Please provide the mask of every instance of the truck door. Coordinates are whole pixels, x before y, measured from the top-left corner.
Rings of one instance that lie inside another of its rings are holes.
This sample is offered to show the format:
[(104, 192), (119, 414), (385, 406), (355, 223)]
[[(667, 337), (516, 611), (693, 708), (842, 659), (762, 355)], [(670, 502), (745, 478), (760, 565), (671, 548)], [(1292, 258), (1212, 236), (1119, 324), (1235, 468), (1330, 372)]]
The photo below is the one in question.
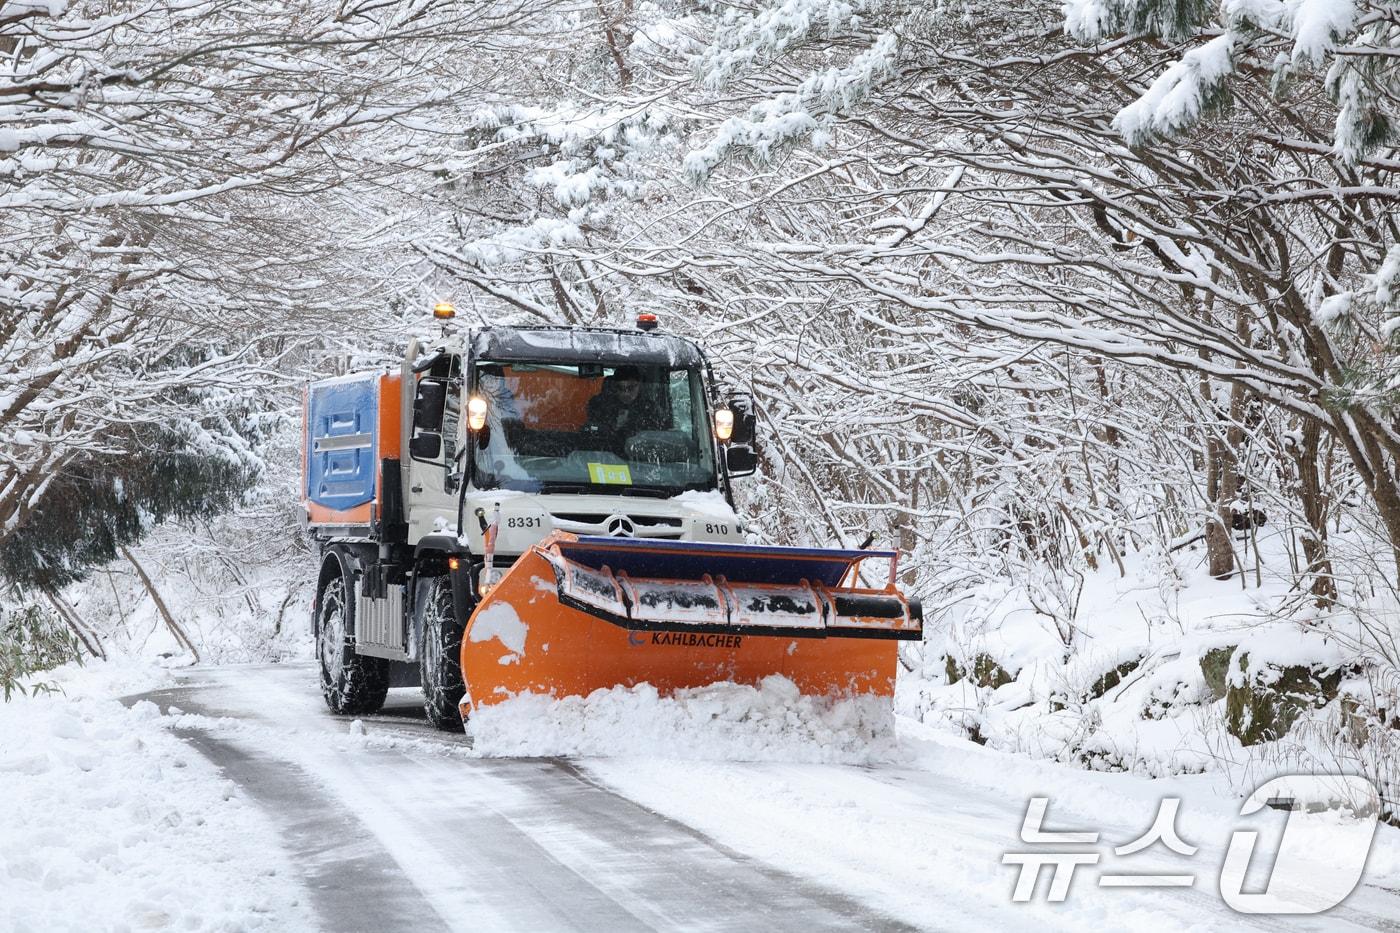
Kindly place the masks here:
[(456, 517), (454, 466), (458, 446), (461, 394), (460, 358), (452, 354), (441, 354), (425, 371), (418, 373), (411, 414), (412, 420), (408, 448), (407, 504), (408, 544), (414, 544), (425, 535), (442, 530), (441, 525), (453, 525)]

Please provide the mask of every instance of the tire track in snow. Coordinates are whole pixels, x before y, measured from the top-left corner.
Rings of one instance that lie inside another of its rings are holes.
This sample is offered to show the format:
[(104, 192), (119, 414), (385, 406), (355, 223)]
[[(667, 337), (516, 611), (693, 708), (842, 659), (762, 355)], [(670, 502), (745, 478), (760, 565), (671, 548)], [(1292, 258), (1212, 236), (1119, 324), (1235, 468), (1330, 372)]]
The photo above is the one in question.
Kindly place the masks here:
[(195, 672), (200, 681), (141, 697), (202, 716), (238, 718), (239, 727), (177, 730), (269, 812), (284, 832), (284, 838), (327, 929), (511, 929), (780, 931), (912, 929), (850, 897), (740, 854), (599, 784), (560, 759), (469, 759), (450, 754), (456, 743), (391, 710), (370, 722), (410, 740), (403, 748), (344, 750), (345, 722), (323, 712), (309, 668), (279, 667)]
[[(385, 869), (394, 863), (390, 855), (353, 815), (327, 804), (319, 786), (298, 769), (259, 756), (201, 730), (181, 729), (175, 733), (211, 761), (254, 802), (271, 816), (325, 931), (379, 931), (410, 928), (425, 933), (448, 929), (436, 912), (427, 907), (421, 893), (403, 874)], [(144, 696), (164, 708), (166, 699), (157, 693)]]

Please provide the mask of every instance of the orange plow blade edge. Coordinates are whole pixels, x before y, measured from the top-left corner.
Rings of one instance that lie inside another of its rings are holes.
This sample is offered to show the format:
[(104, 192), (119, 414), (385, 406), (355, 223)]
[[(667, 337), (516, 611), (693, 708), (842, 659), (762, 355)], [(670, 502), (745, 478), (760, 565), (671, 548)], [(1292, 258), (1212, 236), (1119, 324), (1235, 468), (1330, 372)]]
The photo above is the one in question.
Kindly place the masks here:
[[(557, 532), (519, 558), (481, 600), (467, 623), (460, 658), (467, 690), (462, 715), (520, 694), (587, 695), (595, 690), (649, 683), (662, 693), (724, 681), (754, 684), (775, 673), (791, 679), (805, 695), (893, 695), (898, 641), (922, 638), (922, 613), (918, 601), (905, 598), (894, 585), (898, 552), (774, 547), (573, 536)], [(883, 588), (857, 586), (857, 564), (872, 557), (890, 560), (889, 580)]]

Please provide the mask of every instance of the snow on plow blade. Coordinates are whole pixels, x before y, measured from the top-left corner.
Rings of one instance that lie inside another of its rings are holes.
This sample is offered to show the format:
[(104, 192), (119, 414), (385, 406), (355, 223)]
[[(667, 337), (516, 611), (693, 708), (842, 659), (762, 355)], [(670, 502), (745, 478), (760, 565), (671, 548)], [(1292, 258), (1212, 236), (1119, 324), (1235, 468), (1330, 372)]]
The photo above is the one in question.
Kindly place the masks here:
[[(897, 552), (773, 547), (574, 536), (557, 532), (519, 558), (481, 601), (468, 623), (462, 646), (462, 668), (468, 692), (462, 704), (464, 714), (519, 694), (586, 695), (596, 689), (650, 683), (663, 693), (723, 681), (753, 684), (772, 674), (783, 674), (809, 695), (893, 694), (898, 641), (922, 638), (922, 614), (918, 601), (906, 599), (894, 586)], [(855, 565), (871, 557), (890, 561), (889, 583), (881, 590), (855, 585)]]

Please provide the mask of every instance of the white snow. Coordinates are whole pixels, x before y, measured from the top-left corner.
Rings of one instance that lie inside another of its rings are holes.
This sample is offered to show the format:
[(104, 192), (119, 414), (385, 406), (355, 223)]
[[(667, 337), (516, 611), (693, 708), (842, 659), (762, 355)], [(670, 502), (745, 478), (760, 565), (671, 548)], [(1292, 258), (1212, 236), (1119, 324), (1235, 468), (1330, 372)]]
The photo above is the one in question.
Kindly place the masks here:
[(583, 204), (589, 200), (595, 190), (602, 185), (602, 174), (598, 166), (591, 166), (582, 171), (575, 171), (576, 165), (573, 159), (557, 162), (531, 170), (525, 177), (526, 183), (541, 188), (550, 189), (556, 202), (565, 207)]
[(1159, 76), (1140, 98), (1121, 110), (1115, 118), (1113, 126), (1131, 142), (1136, 142), (1154, 134), (1169, 134), (1192, 123), (1200, 115), (1204, 97), (1232, 73), (1236, 38), (1227, 32), (1188, 52)]
[(1065, 29), (1068, 34), (1083, 41), (1096, 41), (1108, 31), (1112, 22), (1112, 12), (1103, 0), (1067, 0), (1061, 8), (1065, 18)]
[(1293, 60), (1320, 64), (1326, 52), (1331, 50), (1335, 36), (1347, 34), (1353, 27), (1357, 16), (1356, 4), (1351, 0), (1297, 0), (1292, 5), (1292, 29), (1294, 36)]
[[(513, 606), (504, 602), (497, 602), (483, 608), (476, 615), (469, 632), (469, 639), (473, 642), (485, 642), (496, 638), (513, 654), (508, 658), (515, 659), (525, 654), (525, 646), (528, 633), (528, 625), (521, 619)], [(508, 663), (506, 658), (502, 658), (502, 663)]]
[(868, 763), (896, 758), (889, 698), (869, 697), (837, 700), (800, 695), (795, 683), (780, 675), (768, 676), (757, 687), (728, 683), (681, 690), (664, 697), (650, 684), (596, 691), (587, 697), (554, 698), (530, 693), (475, 711), (468, 724), (475, 752), (488, 756), (551, 755), (609, 756), (623, 755), (741, 761), (782, 761)]
[[(900, 920), (928, 929), (1084, 930), (1108, 923), (1121, 930), (1232, 930), (1240, 920), (1226, 908), (1215, 890), (1223, 853), (1235, 828), (1257, 830), (1265, 847), (1276, 844), (1285, 815), (1244, 805), (1217, 781), (1199, 777), (1152, 781), (1126, 775), (1108, 775), (1010, 757), (934, 731), (901, 716), (896, 727), (904, 766), (867, 768), (775, 763), (757, 766), (638, 757), (587, 760), (583, 767), (592, 776), (650, 808), (695, 827), (744, 854), (854, 895)], [(1018, 838), (1030, 797), (1049, 797), (1045, 830), (1097, 830), (1101, 864), (1079, 871), (1067, 902), (1048, 904), (1043, 893), (1030, 903), (1011, 903), (1015, 869), (1002, 863), (1003, 853), (1037, 849)], [(1115, 855), (1114, 848), (1142, 838), (1166, 796), (1182, 799), (1175, 826), (1185, 841), (1200, 848), (1193, 858), (1172, 855), (1156, 845), (1138, 854)], [(1362, 829), (1346, 815), (1333, 811), (1304, 816), (1298, 837), (1311, 843), (1316, 872), (1325, 873), (1338, 839)], [(1100, 888), (1097, 877), (1121, 872), (1194, 874), (1192, 891)], [(1375, 885), (1400, 866), (1400, 832), (1382, 826), (1366, 877)], [(1355, 896), (1352, 903), (1372, 903), (1374, 889)], [(1283, 927), (1283, 918), (1272, 917), (1273, 928)]]
[(582, 242), (583, 236), (578, 224), (571, 221), (554, 218), (539, 218), (526, 227), (509, 230), (468, 242), (461, 250), (460, 257), (466, 261), (488, 263), (503, 263), (518, 262), (532, 253)]
[(1282, 22), (1287, 12), (1286, 4), (1280, 0), (1224, 0), (1221, 6), (1222, 12), (1231, 24), (1251, 24), (1258, 26), (1274, 27)]
[(195, 751), (167, 732), (169, 723), (149, 701), (128, 708), (100, 694), (119, 685), (150, 684), (153, 678), (121, 667), (103, 665), (93, 674), (65, 669), (55, 677), (70, 694), (44, 693), (0, 703), (0, 797), (6, 812), (0, 826), (0, 929), (17, 931), (170, 929), (191, 931), (280, 930), (314, 929), (314, 924), (274, 832), (263, 815)]
[[(221, 713), (159, 715), (148, 703), (131, 712), (95, 694), (122, 684), (137, 690), (164, 677), (97, 666), (78, 675), (60, 671), (72, 695), (0, 706), (0, 792), (23, 803), (21, 822), (0, 825), (0, 881), (10, 882), (11, 852), (22, 852), (20, 914), (30, 928), (311, 929), (274, 836), (228, 782), (166, 732), (169, 725), (200, 731), (293, 774), (313, 774), (327, 805), (350, 813), (365, 829), (360, 843), (382, 845), (388, 872), (402, 872), (448, 925), (482, 930), (547, 928), (547, 903), (519, 897), (532, 877), (519, 878), (508, 897), (494, 884), (463, 884), (463, 877), (495, 869), (517, 875), (529, 861), (492, 866), (505, 845), (523, 845), (630, 904), (655, 910), (651, 891), (631, 885), (629, 853), (583, 814), (575, 825), (565, 815), (582, 788), (594, 781), (751, 859), (793, 873), (891, 918), (929, 929), (1080, 929), (1111, 920), (1115, 930), (1232, 929), (1239, 923), (1213, 888), (1233, 828), (1258, 829), (1264, 847), (1274, 846), (1286, 815), (1267, 808), (1241, 817), (1245, 804), (1217, 775), (1156, 779), (1092, 772), (985, 748), (902, 716), (891, 722), (888, 705), (799, 700), (791, 683), (774, 677), (755, 688), (723, 684), (662, 699), (647, 688), (605, 690), (571, 704), (533, 697), (478, 714), (475, 749), (415, 730), (399, 715), (343, 721), (324, 712), (311, 665), (218, 668), (197, 673), (189, 702)], [(1032, 795), (1050, 798), (1046, 829), (1098, 830), (1104, 864), (1080, 871), (1068, 902), (1012, 904), (1015, 871), (1001, 855), (1028, 848), (1017, 835)], [(1370, 859), (1369, 882), (1346, 905), (1362, 923), (1394, 911), (1394, 898), (1372, 886), (1400, 870), (1400, 833), (1382, 826)], [(1154, 847), (1115, 860), (1112, 847), (1138, 840), (1167, 796), (1182, 798), (1176, 830), (1201, 852), (1189, 860)], [(1200, 879), (1191, 891), (1103, 890), (1095, 877), (1117, 871), (1189, 871)], [(1305, 815), (1297, 842), (1332, 859), (1334, 843), (1365, 830), (1345, 812)], [(490, 753), (553, 754), (574, 747), (583, 757), (562, 769), (544, 760), (481, 760)], [(110, 844), (69, 843), (97, 820)], [(79, 898), (42, 889), (44, 877), (78, 887)], [(26, 723), (38, 723), (27, 748), (15, 749)], [(60, 767), (69, 787), (47, 780)], [(572, 784), (571, 766), (589, 780)]]
[(784, 93), (754, 105), (745, 117), (731, 117), (720, 126), (709, 143), (688, 153), (683, 162), (685, 173), (693, 182), (704, 183), (715, 168), (734, 150), (745, 150), (760, 160), (771, 158), (781, 147), (805, 136), (814, 149), (821, 149), (829, 139), (828, 123), (832, 115), (847, 112), (867, 99), (874, 90), (895, 73), (898, 44), (893, 34), (884, 34), (844, 65), (836, 66), (808, 77), (790, 93)]
[(671, 501), (700, 514), (733, 522), (737, 520), (736, 513), (718, 490), (709, 490), (705, 491), (689, 490), (671, 498)]
[(1347, 291), (1325, 297), (1318, 305), (1313, 314), (1314, 321), (1320, 325), (1327, 325), (1346, 315), (1351, 307), (1353, 296)]
[(753, 14), (739, 18), (739, 7), (731, 7), (726, 25), (720, 29), (712, 46), (694, 62), (693, 66), (709, 85), (718, 86), (743, 67), (763, 58), (774, 55), (812, 35), (833, 34), (844, 25), (858, 22), (858, 15), (873, 5), (865, 0), (848, 4), (840, 0), (783, 0), (777, 3), (757, 5)]
[(1368, 289), (1371, 293), (1374, 301), (1382, 305), (1390, 303), (1394, 296), (1394, 290), (1400, 282), (1400, 246), (1391, 246), (1378, 270), (1368, 278)]

